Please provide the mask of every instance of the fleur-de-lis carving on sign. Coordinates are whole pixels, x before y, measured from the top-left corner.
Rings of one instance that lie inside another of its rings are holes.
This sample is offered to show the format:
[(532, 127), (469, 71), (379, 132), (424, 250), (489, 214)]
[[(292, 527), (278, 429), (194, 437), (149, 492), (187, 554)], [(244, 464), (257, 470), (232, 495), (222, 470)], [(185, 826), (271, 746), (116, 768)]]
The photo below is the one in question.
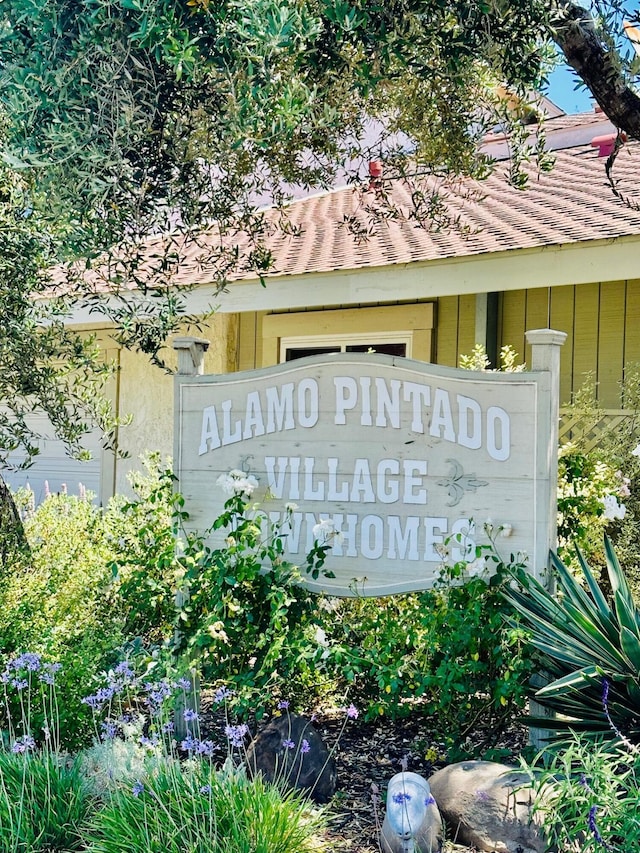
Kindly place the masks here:
[(446, 503), (447, 506), (455, 506), (460, 502), (465, 492), (470, 491), (474, 492), (480, 487), (487, 486), (488, 482), (477, 479), (475, 474), (465, 475), (462, 465), (456, 460), (450, 458), (445, 461), (451, 466), (450, 476), (442, 479), (438, 481), (438, 485), (447, 488), (449, 499)]

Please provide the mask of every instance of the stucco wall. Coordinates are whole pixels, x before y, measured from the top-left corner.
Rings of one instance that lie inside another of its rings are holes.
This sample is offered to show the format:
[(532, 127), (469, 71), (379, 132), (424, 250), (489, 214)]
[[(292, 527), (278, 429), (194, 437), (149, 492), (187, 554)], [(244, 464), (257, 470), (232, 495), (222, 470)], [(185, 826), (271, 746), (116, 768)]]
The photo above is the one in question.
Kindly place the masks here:
[[(120, 416), (131, 415), (131, 422), (120, 429), (118, 438), (119, 450), (129, 453), (129, 458), (115, 460), (115, 492), (128, 494), (127, 472), (140, 468), (140, 456), (149, 451), (158, 451), (164, 457), (173, 455), (173, 376), (150, 363), (148, 358), (138, 353), (120, 350), (120, 367), (117, 386), (117, 403)], [(236, 368), (237, 334), (238, 324), (237, 315), (227, 314), (216, 314), (209, 320), (206, 328), (196, 331), (185, 330), (183, 334), (190, 334), (209, 340), (210, 345), (205, 357), (205, 373), (226, 373)], [(163, 357), (171, 368), (175, 367), (176, 361), (174, 353), (170, 346), (163, 352)]]

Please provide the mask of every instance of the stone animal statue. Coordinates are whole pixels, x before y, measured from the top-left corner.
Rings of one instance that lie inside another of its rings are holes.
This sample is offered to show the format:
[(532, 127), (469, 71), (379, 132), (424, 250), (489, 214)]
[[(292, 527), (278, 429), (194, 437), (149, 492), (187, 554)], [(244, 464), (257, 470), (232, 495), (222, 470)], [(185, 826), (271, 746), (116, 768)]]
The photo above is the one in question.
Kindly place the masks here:
[(380, 840), (383, 853), (435, 853), (440, 850), (442, 841), (442, 822), (439, 811), (430, 789), (429, 783), (421, 776), (412, 772), (401, 772), (392, 777), (388, 785), (387, 794), (386, 813), (381, 832)]

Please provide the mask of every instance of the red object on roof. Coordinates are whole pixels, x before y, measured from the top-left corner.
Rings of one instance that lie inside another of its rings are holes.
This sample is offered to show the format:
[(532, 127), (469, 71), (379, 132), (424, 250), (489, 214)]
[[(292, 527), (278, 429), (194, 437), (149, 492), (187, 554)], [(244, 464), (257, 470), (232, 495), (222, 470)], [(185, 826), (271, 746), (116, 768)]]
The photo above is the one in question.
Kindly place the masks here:
[[(614, 133), (594, 137), (591, 141), (591, 147), (597, 148), (599, 149), (598, 154), (599, 157), (609, 157), (613, 151), (618, 134)], [(627, 142), (627, 136), (623, 131), (620, 135), (622, 142)]]

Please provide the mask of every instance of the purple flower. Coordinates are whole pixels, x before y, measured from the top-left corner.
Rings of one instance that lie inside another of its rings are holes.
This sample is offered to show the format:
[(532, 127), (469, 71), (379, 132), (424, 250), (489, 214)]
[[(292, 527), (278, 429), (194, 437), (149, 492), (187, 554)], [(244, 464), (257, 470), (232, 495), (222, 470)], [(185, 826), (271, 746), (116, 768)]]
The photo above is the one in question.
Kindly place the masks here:
[(214, 700), (216, 703), (220, 703), (233, 696), (235, 692), (225, 686), (222, 686), (216, 690), (214, 694)]
[(135, 673), (128, 661), (122, 661), (116, 666), (114, 671), (116, 675), (120, 676), (126, 681), (132, 681), (135, 677)]
[(40, 681), (49, 685), (53, 685), (55, 682), (55, 673), (59, 671), (62, 667), (61, 663), (45, 663), (39, 676)]
[(241, 747), (243, 744), (245, 735), (248, 733), (248, 726), (244, 724), (233, 726), (228, 724), (225, 728), (225, 734), (228, 739), (231, 746), (234, 747)]
[(289, 738), (282, 740), (282, 746), (286, 748), (287, 749), (291, 749), (295, 748), (295, 742)]
[(398, 804), (402, 804), (411, 800), (411, 795), (405, 792), (400, 792), (395, 794), (394, 794), (392, 798), (394, 803)]
[(24, 735), (20, 738), (18, 738), (11, 748), (11, 752), (20, 753), (27, 752), (27, 750), (36, 748), (36, 743), (34, 739), (29, 735)]
[(300, 751), (302, 754), (306, 754), (309, 752), (311, 748), (309, 742), (305, 739), (303, 739), (301, 743)]
[(20, 691), (28, 687), (28, 681), (24, 679), (14, 678), (11, 681), (11, 685)]
[(132, 785), (132, 794), (136, 797), (143, 793), (144, 789), (143, 783), (139, 779)]
[(41, 655), (34, 653), (27, 652), (8, 662), (8, 667), (14, 670), (26, 669), (27, 671), (32, 672), (38, 671), (42, 665)]
[(180, 677), (176, 682), (174, 686), (187, 692), (191, 691), (192, 685), (191, 680), (185, 677)]
[(215, 749), (215, 745), (212, 741), (208, 740), (196, 741), (196, 754), (208, 757), (212, 757)]
[(290, 702), (286, 700), (282, 700), (278, 702), (277, 707), (277, 708), (281, 710), (285, 710), (289, 708), (290, 704)]
[(102, 733), (101, 738), (104, 740), (112, 739), (116, 737), (117, 731), (117, 727), (115, 723), (111, 721), (105, 721), (101, 723)]
[(589, 829), (592, 833), (595, 839), (598, 843), (606, 845), (598, 829), (596, 822), (595, 817), (597, 810), (597, 805), (593, 805), (589, 810), (588, 821), (588, 825)]
[(115, 691), (112, 685), (105, 688), (101, 688), (94, 694), (84, 697), (81, 701), (85, 704), (89, 705), (92, 709), (97, 710), (101, 708), (103, 704), (109, 701), (113, 698)]
[(30, 749), (34, 749), (36, 744), (34, 738), (29, 735), (25, 735), (16, 740), (12, 746), (11, 751), (15, 754), (24, 754)]
[(198, 720), (198, 715), (196, 711), (188, 708), (184, 711), (183, 716), (185, 722), (190, 722)]
[(202, 785), (199, 790), (201, 794), (210, 794), (212, 789), (210, 785)]
[(186, 735), (188, 736), (181, 742), (181, 749), (187, 752), (190, 752), (196, 749), (198, 741), (190, 735)]
[(145, 736), (141, 736), (139, 740), (140, 745), (146, 748), (153, 749), (158, 745), (158, 739), (155, 735), (151, 738)]
[(353, 704), (349, 704), (351, 705), (346, 709), (346, 714), (348, 718), (353, 719), (357, 719), (359, 712), (357, 708)]
[(163, 725), (161, 731), (166, 734), (171, 733), (175, 730), (175, 726), (173, 722), (171, 721), (164, 723)]

